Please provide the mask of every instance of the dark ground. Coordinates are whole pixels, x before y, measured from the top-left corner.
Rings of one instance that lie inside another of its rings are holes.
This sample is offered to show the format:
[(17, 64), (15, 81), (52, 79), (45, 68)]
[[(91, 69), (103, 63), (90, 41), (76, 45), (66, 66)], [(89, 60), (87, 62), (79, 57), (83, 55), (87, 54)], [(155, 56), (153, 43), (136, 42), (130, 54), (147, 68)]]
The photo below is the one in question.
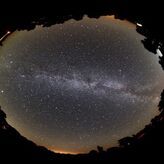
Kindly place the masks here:
[[(55, 1), (55, 3), (46, 1), (37, 2), (36, 4), (26, 1), (22, 1), (22, 3), (15, 3), (6, 2), (6, 4), (1, 4), (2, 9), (0, 17), (1, 22), (0, 25), (0, 36), (3, 36), (8, 30), (12, 32), (16, 30), (21, 30), (25, 29), (30, 30), (34, 29), (36, 25), (50, 26), (57, 23), (61, 23), (72, 18), (78, 20), (82, 19), (83, 15), (86, 14), (90, 17), (98, 18), (99, 16), (106, 15), (115, 15), (115, 18), (122, 19), (127, 19), (133, 22), (140, 22), (143, 26), (135, 30), (145, 36), (145, 40), (141, 41), (144, 47), (155, 54), (158, 47), (164, 55), (164, 31), (162, 8), (163, 4), (159, 0), (143, 3), (145, 1), (135, 0), (131, 1), (125, 0), (105, 0), (93, 1), (89, 5), (89, 2), (80, 0), (75, 3), (69, 1), (65, 2), (60, 0), (60, 4)], [(33, 162), (42, 163), (61, 163), (62, 161), (66, 163), (78, 163), (88, 161), (95, 163), (149, 163), (163, 163), (164, 141), (164, 92), (161, 93), (161, 100), (159, 104), (160, 115), (152, 119), (151, 123), (142, 130), (132, 137), (128, 137), (124, 138), (119, 141), (120, 146), (111, 148), (105, 151), (100, 147), (96, 150), (91, 151), (89, 154), (77, 155), (66, 155), (56, 154), (43, 147), (39, 146), (22, 136), (12, 127), (5, 121), (4, 115), (0, 112), (0, 163), (7, 163), (11, 162), (16, 163), (35, 163)], [(159, 62), (164, 70), (164, 57), (160, 57)]]

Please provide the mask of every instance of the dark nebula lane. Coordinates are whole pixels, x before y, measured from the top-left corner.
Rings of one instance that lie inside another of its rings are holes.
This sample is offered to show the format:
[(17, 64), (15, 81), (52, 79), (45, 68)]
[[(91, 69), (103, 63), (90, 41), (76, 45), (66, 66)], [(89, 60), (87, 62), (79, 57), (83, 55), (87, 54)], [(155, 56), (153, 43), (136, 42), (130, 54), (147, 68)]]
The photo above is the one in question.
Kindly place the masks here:
[(112, 17), (107, 16), (96, 19), (91, 19), (86, 16), (81, 21), (69, 20), (63, 24), (59, 24), (46, 28), (38, 26), (32, 31), (16, 31), (10, 37), (6, 39), (4, 45), (0, 50), (0, 104), (4, 109), (8, 116), (8, 121), (24, 135), (38, 144), (45, 146), (54, 151), (76, 153), (87, 152), (99, 145), (105, 148), (116, 145), (118, 140), (123, 137), (134, 134), (141, 129), (158, 113), (157, 108), (161, 91), (164, 87), (164, 78), (162, 69), (158, 63), (158, 58), (146, 50), (141, 43), (142, 36), (135, 31), (135, 25), (125, 21), (116, 20)]

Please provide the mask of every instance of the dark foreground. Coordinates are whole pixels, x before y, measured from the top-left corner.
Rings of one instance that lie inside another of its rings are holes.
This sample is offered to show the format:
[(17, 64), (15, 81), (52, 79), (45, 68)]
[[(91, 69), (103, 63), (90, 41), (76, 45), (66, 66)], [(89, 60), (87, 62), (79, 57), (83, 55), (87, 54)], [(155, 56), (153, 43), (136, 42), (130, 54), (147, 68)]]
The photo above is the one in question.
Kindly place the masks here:
[[(12, 127), (6, 122), (5, 115), (0, 112), (0, 163), (40, 163), (80, 163), (84, 163), (85, 161), (93, 163), (163, 163), (164, 141), (164, 90), (161, 94), (161, 100), (159, 104), (159, 108), (160, 114), (152, 119), (151, 123), (142, 130), (133, 136), (124, 138), (119, 141), (119, 147), (115, 147), (105, 150), (101, 147), (98, 147), (98, 150), (92, 150), (89, 154), (73, 155), (65, 155), (54, 153), (43, 147), (37, 145), (19, 134), (19, 132)], [(144, 47), (155, 54), (158, 47), (164, 55), (164, 28), (161, 22), (163, 17), (161, 12), (163, 7), (158, 0), (149, 2), (149, 4), (145, 4), (137, 0), (132, 1), (124, 0), (112, 0), (108, 1), (102, 0), (98, 3), (94, 2), (90, 5), (86, 2), (82, 1), (78, 1), (78, 4), (74, 4), (74, 6), (63, 3), (59, 6), (57, 3), (53, 5), (44, 5), (41, 7), (35, 7), (32, 3), (28, 2), (24, 5), (17, 7), (19, 12), (16, 13), (16, 8), (10, 5), (12, 9), (8, 8), (11, 14), (9, 14), (4, 17), (6, 9), (1, 11), (4, 14), (0, 15), (1, 22), (0, 29), (0, 36), (2, 36), (6, 33), (6, 29), (12, 32), (16, 30), (30, 30), (34, 29), (36, 25), (50, 26), (57, 23), (62, 23), (67, 20), (73, 18), (77, 20), (83, 19), (82, 18), (85, 13), (90, 17), (94, 17), (97, 18), (102, 15), (115, 15), (115, 18), (123, 19), (127, 19), (133, 22), (140, 22), (144, 27), (137, 27), (137, 32), (138, 32), (145, 36), (145, 40), (141, 41)], [(164, 70), (164, 57), (160, 57), (159, 62)], [(32, 5), (33, 10), (29, 9)], [(4, 43), (0, 43), (2, 47)]]

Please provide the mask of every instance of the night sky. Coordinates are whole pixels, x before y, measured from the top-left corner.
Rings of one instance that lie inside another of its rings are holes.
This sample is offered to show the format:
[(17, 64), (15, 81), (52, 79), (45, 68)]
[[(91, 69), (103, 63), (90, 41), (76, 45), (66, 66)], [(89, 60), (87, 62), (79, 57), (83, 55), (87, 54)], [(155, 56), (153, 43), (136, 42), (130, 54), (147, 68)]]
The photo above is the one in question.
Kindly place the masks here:
[(54, 151), (76, 153), (87, 152), (99, 145), (107, 148), (117, 144), (117, 140), (128, 135), (134, 134), (143, 128), (158, 112), (157, 107), (163, 86), (164, 78), (162, 69), (158, 62), (158, 57), (146, 50), (141, 43), (143, 36), (139, 35), (135, 30), (135, 25), (125, 21), (116, 20), (108, 16), (97, 19), (90, 19), (86, 16), (80, 21), (70, 20), (64, 23), (44, 28), (38, 25), (33, 31), (16, 31), (7, 38), (0, 49), (0, 103), (3, 109), (7, 114), (9, 123), (13, 126), (25, 136), (38, 144), (45, 146)]

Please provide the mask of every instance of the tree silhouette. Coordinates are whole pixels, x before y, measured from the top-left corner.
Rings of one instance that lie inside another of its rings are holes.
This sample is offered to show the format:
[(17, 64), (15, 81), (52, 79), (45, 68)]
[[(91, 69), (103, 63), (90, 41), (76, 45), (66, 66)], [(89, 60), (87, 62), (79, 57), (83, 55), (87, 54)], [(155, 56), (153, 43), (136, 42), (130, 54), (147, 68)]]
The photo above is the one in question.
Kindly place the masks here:
[(164, 89), (161, 94), (161, 98), (158, 106), (159, 107), (159, 111), (161, 111), (162, 112), (164, 108)]
[(103, 153), (104, 151), (102, 146), (97, 146), (97, 149), (99, 153)]
[(6, 119), (6, 113), (1, 109), (1, 105), (0, 108), (0, 127), (3, 129), (5, 129), (7, 124)]

